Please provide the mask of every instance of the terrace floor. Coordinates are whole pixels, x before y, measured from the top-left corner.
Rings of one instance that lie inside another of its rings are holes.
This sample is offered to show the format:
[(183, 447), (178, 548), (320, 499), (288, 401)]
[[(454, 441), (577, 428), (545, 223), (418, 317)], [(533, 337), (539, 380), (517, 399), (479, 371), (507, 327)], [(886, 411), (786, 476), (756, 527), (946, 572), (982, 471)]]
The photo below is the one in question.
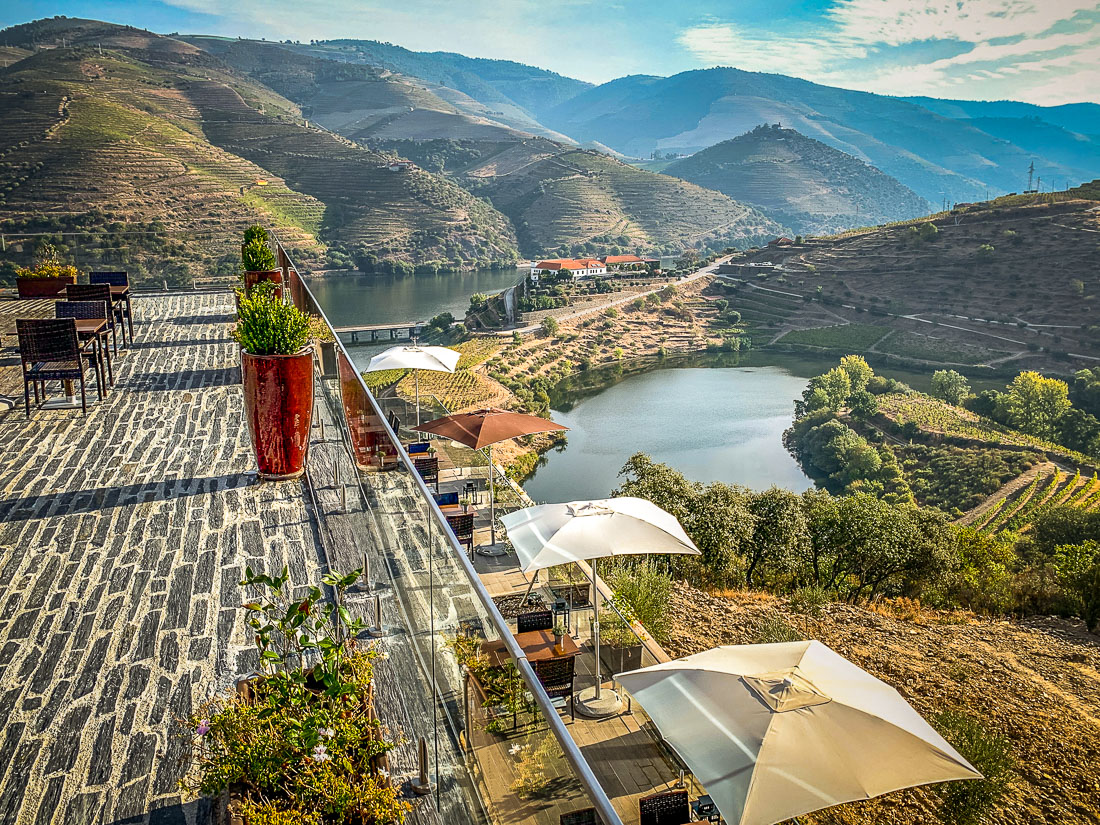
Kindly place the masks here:
[[(107, 823), (192, 823), (206, 821), (209, 804), (182, 804), (178, 785), (182, 740), (174, 736), (174, 726), (208, 696), (255, 666), (241, 633), (239, 581), (245, 565), (277, 569), (288, 564), (295, 582), (316, 581), (323, 559), (304, 483), (256, 484), (239, 386), (237, 345), (227, 336), (233, 308), (230, 293), (135, 298), (137, 342), (115, 362), (116, 385), (103, 403), (93, 404), (85, 418), (77, 411), (36, 411), (28, 421), (21, 406), (0, 413), (0, 823), (7, 825)], [(0, 391), (23, 394), (9, 348), (0, 353)]]

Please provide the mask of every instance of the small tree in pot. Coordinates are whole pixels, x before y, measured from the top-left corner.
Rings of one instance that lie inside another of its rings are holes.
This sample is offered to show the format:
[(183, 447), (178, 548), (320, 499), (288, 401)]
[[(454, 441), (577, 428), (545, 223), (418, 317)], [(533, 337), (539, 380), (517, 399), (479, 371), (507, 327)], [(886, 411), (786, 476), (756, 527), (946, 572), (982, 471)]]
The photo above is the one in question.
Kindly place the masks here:
[[(242, 246), (242, 265), (245, 293), (249, 295), (257, 283), (268, 281), (282, 285), (282, 272), (277, 266), (277, 260), (267, 241), (267, 233), (261, 226), (253, 225), (245, 231)], [(281, 297), (281, 286), (277, 290), (277, 294)]]
[(273, 480), (296, 478), (303, 473), (308, 447), (314, 394), (312, 349), (307, 346), (310, 330), (309, 316), (277, 297), (274, 285), (265, 284), (240, 298), (239, 321), (232, 335), (242, 348), (242, 378), (246, 414), (261, 479)]

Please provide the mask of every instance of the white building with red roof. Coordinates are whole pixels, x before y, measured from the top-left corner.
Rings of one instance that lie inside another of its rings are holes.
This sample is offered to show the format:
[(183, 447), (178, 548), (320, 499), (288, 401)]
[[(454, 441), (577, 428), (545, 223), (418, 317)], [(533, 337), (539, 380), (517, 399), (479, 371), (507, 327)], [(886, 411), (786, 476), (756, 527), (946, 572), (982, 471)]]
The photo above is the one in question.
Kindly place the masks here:
[(563, 271), (569, 271), (574, 279), (599, 276), (607, 273), (607, 267), (601, 260), (588, 258), (579, 259), (552, 259), (539, 261), (531, 266), (530, 275), (532, 281), (537, 282), (542, 274), (557, 274)]

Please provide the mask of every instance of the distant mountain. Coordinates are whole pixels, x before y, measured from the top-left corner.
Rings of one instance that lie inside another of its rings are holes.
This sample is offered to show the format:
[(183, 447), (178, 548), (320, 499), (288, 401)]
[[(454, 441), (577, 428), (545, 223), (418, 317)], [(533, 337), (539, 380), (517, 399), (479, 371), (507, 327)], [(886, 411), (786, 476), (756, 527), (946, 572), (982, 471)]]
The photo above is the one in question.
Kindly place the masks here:
[[(0, 31), (0, 46), (37, 50), (0, 71), (0, 227), (7, 233), (53, 231), (98, 233), (73, 249), (86, 255), (94, 237), (107, 237), (101, 263), (147, 265), (160, 277), (186, 282), (186, 269), (203, 275), (231, 275), (238, 230), (251, 223), (264, 223), (296, 246), (320, 254), (327, 246), (374, 259), (417, 263), (442, 260), (450, 264), (515, 259), (514, 229), (503, 215), (446, 178), (425, 171), (393, 172), (386, 168), (393, 159), (326, 131), (304, 125), (298, 105), (192, 45), (134, 28), (82, 20), (53, 19)], [(8, 242), (9, 255), (30, 255)]]
[(1021, 190), (1026, 183), (1026, 171), (1032, 160), (1045, 179), (1089, 180), (1100, 174), (1100, 153), (1088, 148), (1069, 164), (989, 134), (970, 121), (940, 115), (930, 109), (902, 99), (823, 86), (796, 78), (721, 68), (680, 73), (671, 77), (635, 76), (621, 78), (583, 92), (540, 115), (542, 122), (581, 141), (596, 140), (630, 156), (647, 157), (654, 151), (692, 153), (745, 132), (762, 122), (780, 123), (860, 159), (889, 174), (931, 202), (981, 200), (989, 193)]
[(800, 234), (827, 234), (859, 226), (872, 225), (917, 217), (931, 212), (931, 204), (895, 179), (862, 161), (791, 129), (764, 124), (739, 137), (722, 142), (686, 158), (674, 161), (664, 169), (664, 173), (726, 194), (757, 209)]
[[(350, 63), (312, 56), (283, 44), (251, 40), (231, 40), (201, 36), (187, 36), (184, 40), (217, 56), (235, 68), (299, 104), (304, 117), (329, 129), (357, 140), (431, 140), (444, 138), (458, 140), (517, 140), (532, 135), (478, 114), (486, 108), (468, 98), (459, 106), (442, 98), (423, 81), (363, 63)], [(460, 92), (438, 89), (453, 99)]]
[(598, 151), (564, 147), (543, 139), (502, 147), (466, 165), (456, 178), (478, 195), (485, 196), (515, 224), (522, 254), (536, 256), (555, 254), (592, 254), (616, 246), (626, 251), (658, 251), (673, 255), (687, 248), (720, 250), (727, 246), (747, 247), (757, 245), (789, 231), (785, 226), (722, 194), (687, 182), (632, 167)]
[(901, 99), (917, 104), (946, 117), (965, 119), (970, 118), (990, 118), (1037, 119), (1077, 134), (1100, 135), (1100, 103), (1079, 103), (1054, 106), (1042, 106), (1016, 101), (973, 101), (942, 99), (927, 97), (906, 97)]

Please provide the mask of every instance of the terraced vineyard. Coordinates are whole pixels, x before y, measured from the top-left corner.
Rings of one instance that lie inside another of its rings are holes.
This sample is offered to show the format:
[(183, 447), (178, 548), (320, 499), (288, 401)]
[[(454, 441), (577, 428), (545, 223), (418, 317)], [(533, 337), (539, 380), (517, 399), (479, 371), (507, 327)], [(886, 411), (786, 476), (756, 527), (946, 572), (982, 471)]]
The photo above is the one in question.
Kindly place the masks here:
[(70, 19), (8, 29), (3, 44), (15, 57), (22, 37), (40, 46), (50, 42), (74, 44), (30, 54), (0, 70), (0, 226), (10, 241), (1, 259), (24, 264), (34, 250), (36, 233), (80, 233), (60, 240), (83, 265), (124, 265), (139, 279), (184, 283), (229, 277), (240, 229), (253, 222), (270, 226), (300, 255), (319, 254), (332, 242), (369, 251), (379, 259), (446, 261), (449, 265), (515, 258), (515, 235), (506, 217), (448, 180), (425, 172), (398, 174), (384, 168), (389, 158), (322, 130), (304, 126), (297, 105), (189, 44), (124, 27)]
[(477, 165), (465, 170), (466, 183), (510, 217), (519, 230), (524, 251), (534, 255), (550, 254), (572, 244), (605, 235), (623, 238), (623, 246), (654, 248), (677, 252), (698, 242), (719, 247), (729, 244), (749, 247), (783, 232), (785, 228), (750, 208), (719, 193), (678, 180), (637, 169), (595, 151), (567, 150), (538, 158), (503, 175)]
[(1100, 506), (1100, 480), (1095, 473), (1091, 476), (1083, 476), (1079, 471), (1071, 474), (1053, 465), (1048, 464), (1042, 466), (1030, 483), (995, 497), (992, 504), (977, 518), (968, 522), (983, 533), (992, 534), (1003, 530), (1024, 531), (1042, 514), (1056, 507), (1071, 507), (1086, 510), (1093, 510)]

